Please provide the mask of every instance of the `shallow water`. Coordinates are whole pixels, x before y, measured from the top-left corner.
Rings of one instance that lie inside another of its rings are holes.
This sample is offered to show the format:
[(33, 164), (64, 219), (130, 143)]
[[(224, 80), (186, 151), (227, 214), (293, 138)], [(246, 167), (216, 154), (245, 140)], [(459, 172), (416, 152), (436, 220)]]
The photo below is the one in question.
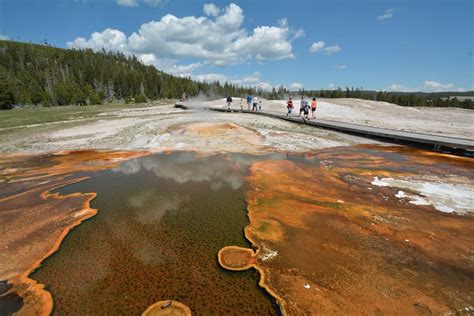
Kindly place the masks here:
[(15, 293), (8, 293), (8, 290), (12, 287), (5, 281), (0, 281), (0, 315), (10, 315), (18, 311), (22, 307), (23, 303), (23, 299)]
[[(248, 167), (257, 157), (245, 155), (221, 155), (204, 157), (188, 152), (155, 155), (128, 161), (116, 169), (98, 172), (91, 179), (59, 190), (61, 194), (77, 192), (98, 192), (97, 197), (90, 206), (99, 209), (98, 214), (69, 233), (57, 253), (48, 258), (31, 277), (46, 285), (46, 289), (52, 293), (54, 300), (54, 314), (139, 314), (156, 301), (170, 299), (179, 301), (190, 307), (194, 314), (278, 314), (278, 307), (272, 298), (258, 286), (259, 274), (253, 270), (235, 273), (225, 271), (217, 264), (217, 253), (223, 247), (229, 245), (250, 246), (243, 234), (243, 229), (248, 223), (245, 207), (243, 178), (247, 173)], [(266, 155), (260, 159), (282, 159), (281, 155)]]
[[(250, 247), (243, 234), (243, 228), (249, 224), (246, 208), (251, 219), (249, 236), (261, 250), (257, 264), (269, 278), (269, 288), (289, 301), (294, 314), (322, 313), (414, 313), (414, 308), (430, 308), (435, 315), (464, 308), (472, 296), (472, 214), (462, 216), (441, 212), (429, 205), (417, 206), (398, 196), (399, 188), (373, 185), (373, 178), (390, 178), (413, 182), (424, 178), (442, 183), (471, 185), (474, 167), (471, 160), (401, 147), (359, 146), (332, 148), (302, 155), (271, 154), (259, 156), (239, 154), (204, 155), (188, 152), (160, 154), (127, 161), (115, 169), (93, 173), (91, 179), (60, 189), (59, 193), (98, 192), (91, 205), (99, 210), (98, 215), (81, 224), (66, 237), (58, 252), (47, 259), (31, 277), (45, 284), (55, 299), (54, 314), (139, 314), (154, 302), (169, 299), (183, 302), (197, 315), (278, 314), (278, 306), (257, 284), (259, 276), (253, 269), (243, 272), (228, 272), (218, 267), (217, 254), (224, 246)], [(406, 194), (423, 194), (414, 188)]]

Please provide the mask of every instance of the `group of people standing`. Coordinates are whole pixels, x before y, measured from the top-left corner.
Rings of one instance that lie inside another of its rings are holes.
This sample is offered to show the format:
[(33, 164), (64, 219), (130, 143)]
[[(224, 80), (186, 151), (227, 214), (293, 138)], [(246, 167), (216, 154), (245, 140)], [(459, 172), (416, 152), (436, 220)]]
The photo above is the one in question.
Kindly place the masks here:
[[(248, 111), (261, 111), (262, 109), (262, 101), (256, 96), (252, 97), (251, 95), (248, 95), (246, 99), (247, 103), (247, 107)], [(231, 107), (233, 101), (231, 96), (229, 94), (226, 98), (227, 106), (227, 110), (230, 111)], [(243, 109), (243, 100), (241, 97), (240, 101), (240, 105), (242, 111)], [(252, 110), (251, 108), (252, 105)]]
[[(304, 96), (301, 96), (299, 112), (299, 117), (303, 112), (304, 116), (304, 119), (315, 119), (315, 113), (317, 106), (317, 102), (315, 97), (312, 98), (311, 103), (307, 100), (306, 100)], [(262, 101), (256, 96), (248, 95), (246, 99), (247, 103), (247, 111), (262, 111)], [(291, 116), (294, 106), (292, 96), (290, 96), (287, 102), (287, 110), (288, 108), (287, 116)], [(229, 94), (226, 98), (227, 106), (227, 110), (230, 111), (232, 103), (232, 98)], [(243, 100), (241, 97), (240, 104), (241, 110), (243, 110)], [(311, 117), (309, 112), (311, 109)]]
[[(314, 96), (312, 99), (311, 104), (310, 106), (309, 101), (304, 98), (304, 96), (301, 96), (299, 114), (300, 117), (302, 112), (303, 114), (304, 112), (304, 118), (307, 119), (315, 119), (315, 113), (317, 106), (316, 98)], [(290, 116), (294, 107), (293, 101), (291, 96), (290, 96), (288, 101), (287, 102), (287, 110), (288, 108), (287, 116)], [(311, 117), (309, 116), (309, 112), (311, 108)]]
[[(254, 96), (248, 95), (246, 99), (247, 103), (247, 110), (250, 111), (261, 111), (262, 107), (262, 101), (256, 96)], [(241, 98), (241, 109), (243, 109), (242, 100)], [(252, 110), (251, 108), (252, 106)]]

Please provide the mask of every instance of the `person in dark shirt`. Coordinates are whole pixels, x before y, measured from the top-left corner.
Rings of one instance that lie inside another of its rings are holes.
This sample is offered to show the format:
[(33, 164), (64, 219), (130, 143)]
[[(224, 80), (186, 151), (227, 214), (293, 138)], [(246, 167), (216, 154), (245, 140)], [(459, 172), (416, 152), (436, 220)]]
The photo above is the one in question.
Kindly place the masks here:
[(226, 98), (227, 104), (227, 110), (230, 111), (232, 103), (232, 98), (229, 94)]

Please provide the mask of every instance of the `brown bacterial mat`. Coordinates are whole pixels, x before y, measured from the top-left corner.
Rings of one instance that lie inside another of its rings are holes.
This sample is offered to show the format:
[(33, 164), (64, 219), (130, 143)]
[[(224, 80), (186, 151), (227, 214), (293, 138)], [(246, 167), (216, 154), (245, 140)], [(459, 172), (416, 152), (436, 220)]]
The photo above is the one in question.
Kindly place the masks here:
[[(474, 164), (472, 159), (452, 156), (399, 147), (358, 146), (327, 149), (308, 156), (306, 160), (258, 161), (252, 165), (247, 196), (250, 224), (246, 229), (246, 235), (258, 249), (256, 266), (263, 274), (262, 284), (277, 297), (286, 313), (294, 315), (313, 314), (359, 314), (374, 315), (381, 314), (400, 315), (457, 313), (462, 315), (474, 312), (474, 225), (472, 191)], [(447, 197), (440, 193), (441, 203), (459, 195), (466, 187), (470, 187), (470, 212), (463, 216), (449, 211), (435, 202), (431, 205), (415, 205), (402, 195), (399, 188), (391, 187), (382, 181), (398, 178), (398, 184), (415, 183), (425, 191), (424, 195), (410, 189), (404, 189), (407, 195), (418, 195), (418, 199), (429, 199), (429, 193), (438, 190), (443, 193), (448, 183), (452, 183)]]
[[(429, 205), (414, 205), (412, 198), (430, 200), (416, 189), (424, 185), (451, 185), (450, 197), (456, 197), (458, 188), (473, 188), (474, 164), (472, 159), (394, 146), (355, 146), (331, 148), (304, 155), (275, 153), (260, 156), (241, 154), (206, 155), (190, 152), (173, 152), (151, 155), (145, 152), (105, 152), (83, 151), (33, 157), (0, 157), (0, 220), (7, 224), (0, 227), (2, 234), (0, 260), (7, 263), (0, 267), (0, 314), (6, 311), (36, 314), (140, 314), (157, 302), (175, 301), (188, 307), (194, 315), (272, 315), (282, 312), (293, 315), (314, 314), (467, 314), (474, 311), (474, 217), (471, 210), (463, 215), (445, 211), (448, 206), (461, 207), (455, 203), (433, 207), (437, 203), (448, 203), (445, 196)], [(242, 271), (227, 271), (219, 263), (233, 270), (249, 269)]]
[(140, 314), (157, 301), (175, 300), (188, 306), (195, 315), (219, 314), (223, 315), (250, 314), (268, 315), (280, 313), (274, 299), (257, 285), (261, 275), (254, 269), (237, 274), (221, 269), (215, 256), (224, 245), (232, 244), (249, 247), (242, 230), (249, 223), (245, 206), (244, 177), (253, 158), (243, 155), (226, 156), (220, 155), (207, 157), (188, 152), (181, 152), (149, 156), (125, 162), (118, 168), (97, 173), (91, 179), (57, 190), (63, 195), (79, 192), (96, 192), (97, 196), (90, 205), (99, 210), (94, 218), (83, 223), (70, 232), (61, 245), (60, 251), (49, 257), (31, 277), (46, 286), (54, 298), (54, 314)]

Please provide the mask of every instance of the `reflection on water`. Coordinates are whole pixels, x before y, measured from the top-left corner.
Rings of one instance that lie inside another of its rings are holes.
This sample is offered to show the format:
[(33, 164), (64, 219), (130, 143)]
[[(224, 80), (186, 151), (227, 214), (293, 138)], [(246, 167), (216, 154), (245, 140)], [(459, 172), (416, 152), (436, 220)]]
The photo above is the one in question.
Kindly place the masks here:
[[(175, 181), (180, 184), (191, 182), (210, 182), (213, 189), (217, 190), (224, 186), (227, 186), (234, 190), (241, 188), (242, 184), (242, 174), (247, 171), (249, 166), (260, 157), (243, 154), (234, 154), (222, 155), (213, 159), (197, 159), (196, 154), (191, 152), (181, 152), (166, 155), (145, 157), (145, 158), (128, 161), (113, 171), (125, 174), (134, 174), (143, 170), (151, 172), (158, 177)], [(282, 159), (286, 156), (281, 154), (276, 153), (263, 156), (266, 158), (275, 160)]]
[(8, 291), (12, 286), (5, 281), (0, 281), (0, 315), (11, 315), (16, 312), (22, 307), (23, 303), (23, 299), (14, 293), (8, 293)]
[[(246, 174), (249, 166), (257, 157), (246, 155), (221, 155), (209, 157), (199, 157), (193, 153), (183, 153), (160, 154), (128, 161), (118, 168), (96, 174), (91, 180), (79, 183), (60, 190), (62, 194), (77, 192), (98, 192), (97, 198), (92, 202), (92, 207), (99, 209), (98, 215), (75, 229), (65, 239), (58, 252), (45, 261), (42, 266), (32, 277), (45, 285), (53, 295), (55, 302), (54, 314), (139, 314), (156, 301), (167, 299), (177, 300), (189, 306), (195, 314), (277, 314), (277, 307), (257, 284), (259, 276), (254, 270), (235, 274), (223, 270), (218, 266), (216, 255), (221, 248), (227, 245), (249, 246), (243, 235), (243, 228), (248, 224), (243, 191), (243, 178)], [(284, 159), (284, 156), (276, 154), (261, 159)]]

